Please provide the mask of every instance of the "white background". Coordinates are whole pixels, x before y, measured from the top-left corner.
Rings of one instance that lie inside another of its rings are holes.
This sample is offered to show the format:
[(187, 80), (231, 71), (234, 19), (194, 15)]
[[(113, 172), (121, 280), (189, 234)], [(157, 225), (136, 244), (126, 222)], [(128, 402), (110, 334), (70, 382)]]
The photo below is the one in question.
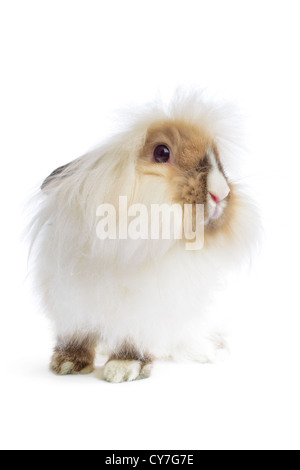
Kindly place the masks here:
[[(237, 0), (134, 1), (52, 0), (0, 0), (1, 91), (0, 112), (1, 154), (1, 316), (0, 339), (1, 354), (0, 447), (6, 449), (277, 449), (299, 448), (300, 393), (299, 360), (300, 311), (299, 304), (299, 171), (300, 167), (299, 140), (300, 79), (299, 62), (299, 1)], [(112, 127), (108, 118), (115, 109), (133, 102), (142, 103), (156, 96), (158, 90), (167, 98), (178, 85), (205, 87), (224, 98), (236, 101), (246, 114), (249, 154), (245, 182), (252, 187), (260, 207), (265, 231), (263, 246), (250, 274), (230, 285), (215, 305), (233, 314), (231, 357), (226, 363), (210, 366), (158, 363), (150, 380), (118, 385), (107, 384), (94, 376), (57, 378), (47, 370), (54, 339), (49, 322), (41, 315), (26, 280), (26, 245), (19, 240), (27, 217), (22, 212), (24, 204), (37, 184), (55, 168), (79, 156), (107, 134)]]

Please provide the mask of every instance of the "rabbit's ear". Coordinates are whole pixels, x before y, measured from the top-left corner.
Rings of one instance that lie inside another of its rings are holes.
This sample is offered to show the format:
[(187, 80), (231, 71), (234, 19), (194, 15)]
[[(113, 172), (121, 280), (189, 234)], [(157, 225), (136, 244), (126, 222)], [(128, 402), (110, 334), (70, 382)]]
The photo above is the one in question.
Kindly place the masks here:
[(51, 173), (45, 180), (42, 185), (41, 188), (43, 190), (59, 176), (67, 170), (72, 164), (73, 163), (68, 163), (70, 164), (67, 164), (58, 168)]

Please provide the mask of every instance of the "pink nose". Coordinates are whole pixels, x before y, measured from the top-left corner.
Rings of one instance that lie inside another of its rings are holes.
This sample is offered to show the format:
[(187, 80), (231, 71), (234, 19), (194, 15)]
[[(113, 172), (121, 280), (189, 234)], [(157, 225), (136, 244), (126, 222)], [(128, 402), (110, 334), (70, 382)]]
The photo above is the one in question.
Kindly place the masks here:
[(211, 193), (210, 194), (210, 195), (214, 202), (217, 204), (222, 201), (221, 200), (218, 196), (217, 196)]

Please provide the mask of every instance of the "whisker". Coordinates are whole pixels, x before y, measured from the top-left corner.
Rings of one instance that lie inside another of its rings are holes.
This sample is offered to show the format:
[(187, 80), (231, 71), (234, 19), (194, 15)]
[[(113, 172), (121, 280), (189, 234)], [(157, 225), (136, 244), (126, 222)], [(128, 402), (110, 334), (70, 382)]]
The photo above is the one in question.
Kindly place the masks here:
[(255, 174), (246, 175), (242, 177), (235, 179), (230, 179), (230, 182), (234, 184), (236, 184), (247, 179), (257, 177), (257, 176), (261, 176), (261, 174), (259, 173), (253, 173)]

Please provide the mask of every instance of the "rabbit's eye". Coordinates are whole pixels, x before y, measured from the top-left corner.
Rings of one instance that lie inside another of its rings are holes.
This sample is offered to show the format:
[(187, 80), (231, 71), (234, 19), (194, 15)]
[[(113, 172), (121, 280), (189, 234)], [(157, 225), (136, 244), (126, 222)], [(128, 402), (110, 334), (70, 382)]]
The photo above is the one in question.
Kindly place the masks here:
[(160, 145), (156, 147), (154, 151), (154, 158), (155, 162), (160, 163), (167, 163), (170, 159), (171, 153), (169, 148), (165, 145)]

